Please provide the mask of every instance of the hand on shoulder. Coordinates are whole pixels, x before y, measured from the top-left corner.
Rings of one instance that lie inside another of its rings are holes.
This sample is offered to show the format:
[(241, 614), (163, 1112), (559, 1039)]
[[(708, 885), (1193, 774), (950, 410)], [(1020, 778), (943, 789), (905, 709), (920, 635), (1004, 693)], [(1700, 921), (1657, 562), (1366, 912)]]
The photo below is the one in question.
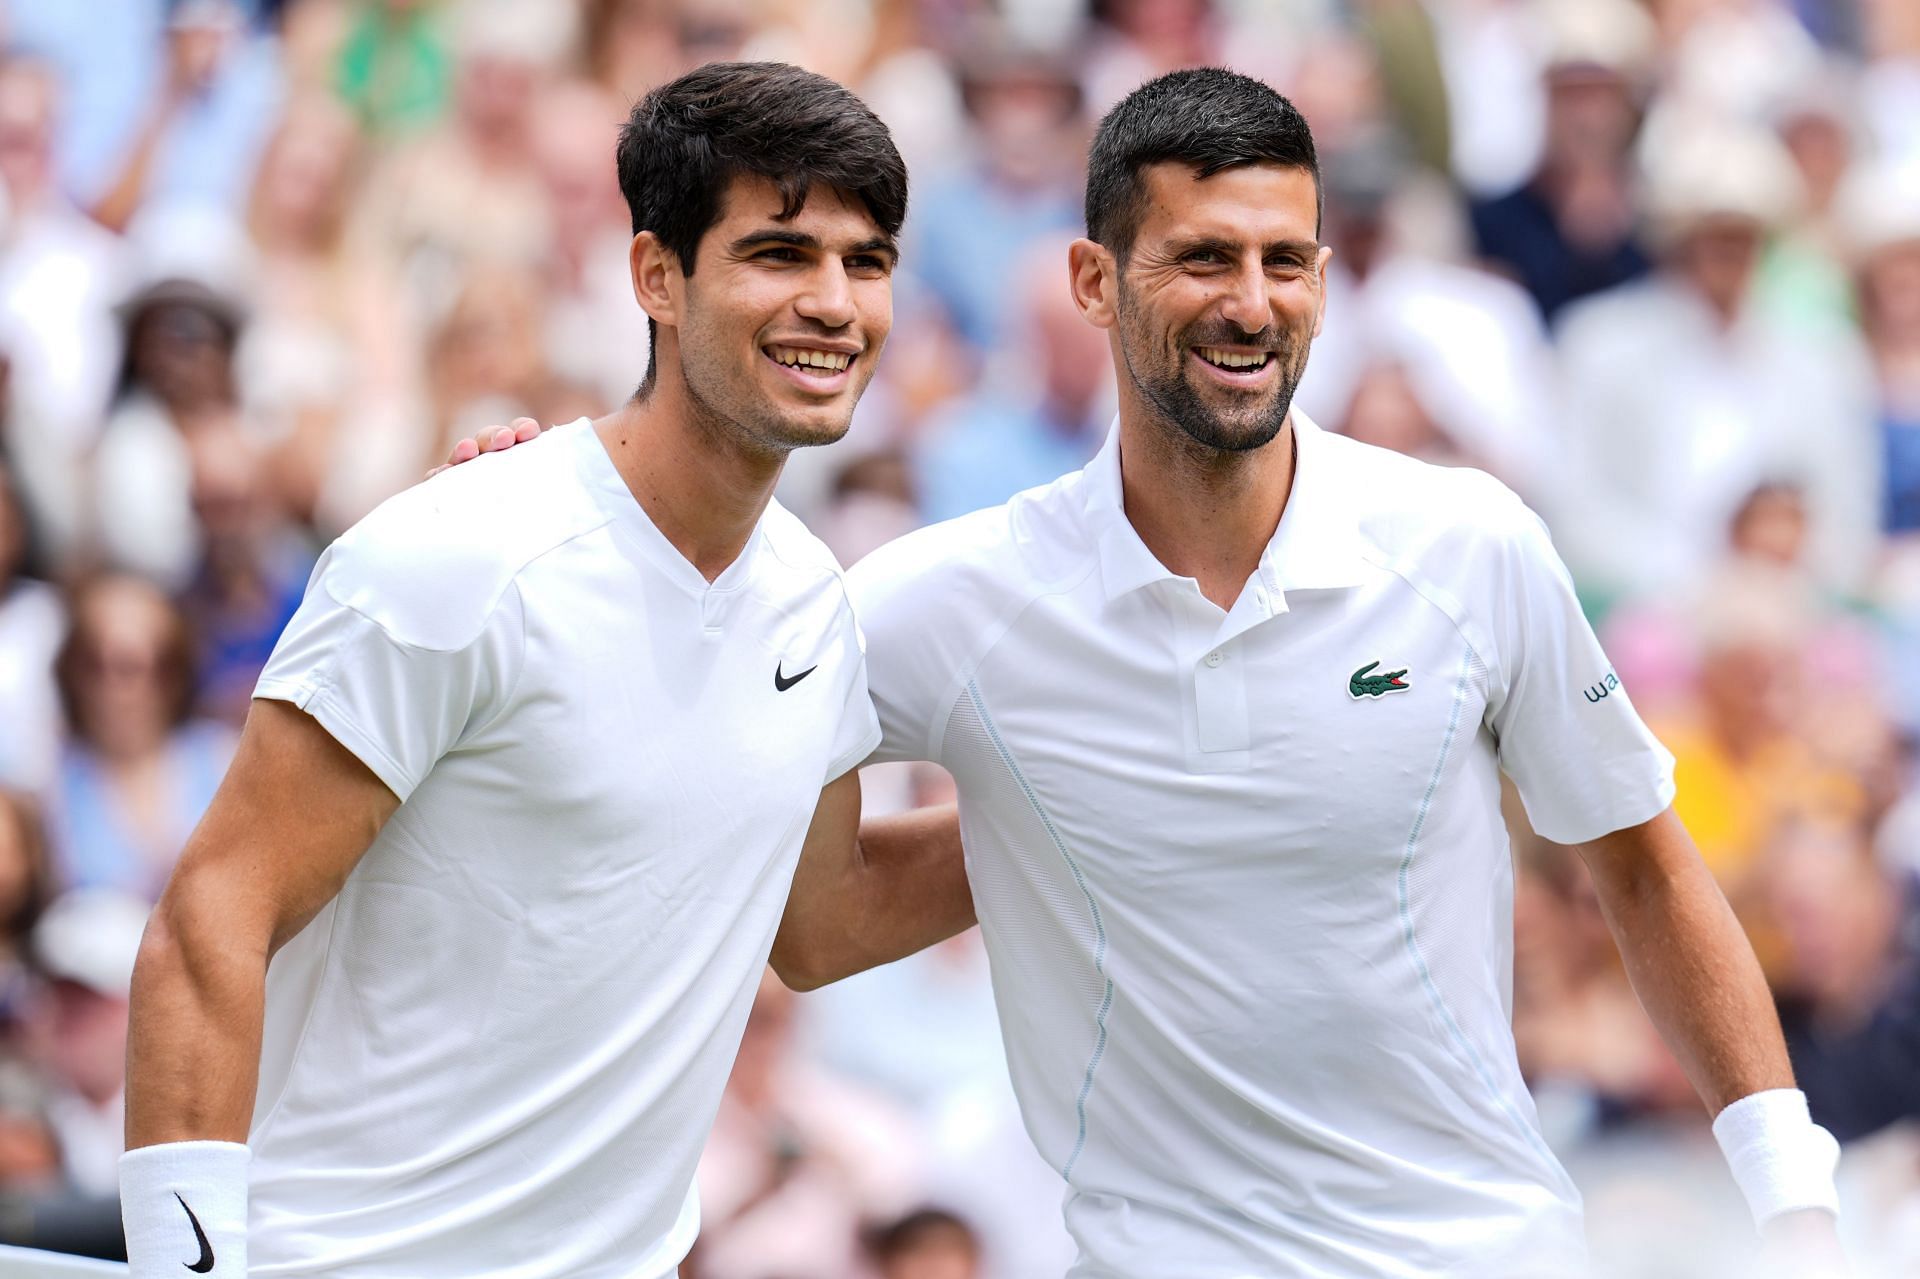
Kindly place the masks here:
[(470, 461), (484, 453), (499, 452), (534, 439), (549, 428), (528, 417), (518, 417), (509, 425), (484, 428), (473, 436), (460, 439), (451, 449), (446, 462), (430, 470), (424, 478), (430, 478), (451, 467)]

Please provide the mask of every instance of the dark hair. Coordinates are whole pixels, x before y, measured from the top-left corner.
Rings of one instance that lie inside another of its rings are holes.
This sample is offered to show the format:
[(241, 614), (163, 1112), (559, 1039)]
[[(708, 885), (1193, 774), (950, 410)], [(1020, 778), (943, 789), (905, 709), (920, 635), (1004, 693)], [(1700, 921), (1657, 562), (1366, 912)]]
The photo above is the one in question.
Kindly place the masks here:
[(951, 1212), (935, 1206), (924, 1206), (896, 1219), (870, 1227), (866, 1234), (867, 1247), (872, 1259), (881, 1264), (919, 1251), (933, 1244), (957, 1244), (977, 1257), (980, 1247), (977, 1235), (965, 1220)]
[(615, 150), (620, 185), (629, 208), (633, 233), (650, 230), (678, 259), (685, 274), (692, 275), (699, 241), (717, 220), (724, 190), (736, 176), (755, 175), (774, 181), (782, 196), (781, 221), (797, 216), (816, 182), (858, 199), (888, 239), (896, 235), (905, 218), (908, 190), (906, 167), (884, 123), (847, 88), (825, 77), (785, 63), (710, 63), (653, 90), (632, 110)]
[(1235, 167), (1262, 162), (1303, 169), (1313, 176), (1316, 193), (1316, 228), (1324, 203), (1315, 146), (1307, 123), (1290, 101), (1259, 80), (1218, 67), (1176, 71), (1150, 80), (1129, 94), (1101, 120), (1090, 149), (1085, 200), (1087, 235), (1125, 261), (1137, 232), (1146, 193), (1140, 175), (1145, 166), (1170, 161), (1192, 166), (1202, 178)]
[(182, 610), (156, 586), (142, 578), (124, 573), (107, 573), (78, 582), (69, 593), (69, 630), (55, 658), (54, 673), (58, 700), (70, 732), (76, 740), (91, 746), (90, 732), (80, 708), (91, 676), (89, 664), (96, 656), (98, 642), (94, 600), (110, 592), (127, 589), (136, 590), (158, 604), (161, 621), (157, 641), (157, 677), (161, 682), (169, 726), (179, 728), (191, 718), (196, 697), (195, 636)]

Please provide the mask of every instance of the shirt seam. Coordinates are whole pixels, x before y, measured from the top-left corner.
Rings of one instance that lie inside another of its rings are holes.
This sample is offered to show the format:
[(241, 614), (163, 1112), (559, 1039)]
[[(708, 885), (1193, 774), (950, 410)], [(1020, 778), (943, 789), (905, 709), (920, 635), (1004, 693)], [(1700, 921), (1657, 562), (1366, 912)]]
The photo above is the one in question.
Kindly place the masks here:
[(1361, 556), (1365, 561), (1403, 582), (1415, 595), (1445, 618), (1490, 680), (1493, 674), (1501, 669), (1484, 651), (1491, 644), (1476, 644), (1472, 633), (1478, 626), (1472, 623), (1468, 609), (1451, 593), (1430, 582), (1398, 559), (1389, 559), (1369, 551)]
[(942, 757), (954, 710), (984, 663), (1004, 640), (1027, 611), (1040, 601), (1067, 594), (1085, 583), (1100, 567), (1097, 552), (1091, 554), (1077, 576), (1034, 589), (1009, 608), (995, 624), (999, 629), (990, 632), (991, 638), (980, 645), (977, 652), (958, 667), (954, 676), (935, 704), (939, 709), (928, 729), (924, 758), (937, 763)]

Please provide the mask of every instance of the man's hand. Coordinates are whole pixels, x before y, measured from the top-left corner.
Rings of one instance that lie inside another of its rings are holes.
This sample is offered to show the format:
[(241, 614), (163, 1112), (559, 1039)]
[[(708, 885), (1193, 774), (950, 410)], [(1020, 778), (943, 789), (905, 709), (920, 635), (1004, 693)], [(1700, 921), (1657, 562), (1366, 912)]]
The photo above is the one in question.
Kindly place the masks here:
[(461, 439), (453, 447), (446, 462), (427, 473), (427, 479), (451, 467), (470, 461), (484, 453), (501, 451), (536, 438), (548, 428), (528, 417), (513, 419), (511, 425), (485, 428), (474, 436)]

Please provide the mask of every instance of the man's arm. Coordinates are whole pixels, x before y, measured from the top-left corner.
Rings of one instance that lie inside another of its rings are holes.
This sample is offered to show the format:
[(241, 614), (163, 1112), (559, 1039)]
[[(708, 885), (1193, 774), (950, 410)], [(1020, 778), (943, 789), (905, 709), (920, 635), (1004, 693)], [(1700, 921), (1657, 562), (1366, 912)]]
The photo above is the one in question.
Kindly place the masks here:
[(976, 922), (962, 854), (957, 809), (953, 806), (925, 809), (861, 823), (858, 774), (850, 771), (823, 789), (803, 849), (770, 961), (778, 976), (793, 990), (810, 990), (913, 953), (965, 930)]
[[(1619, 949), (1635, 992), (1709, 1110), (1718, 1117), (1730, 1104), (1758, 1093), (1796, 1087), (1773, 1000), (1749, 941), (1682, 823), (1670, 808), (1653, 819), (1578, 846), (1592, 878), (1601, 909)], [(1774, 1218), (1762, 1227), (1769, 1240), (1813, 1264), (1837, 1266), (1840, 1252), (1830, 1216), (1822, 1211), (1794, 1211)]]
[(251, 1118), (261, 1045), (265, 978), (269, 958), (331, 900), (399, 802), (389, 789), (309, 716), (285, 702), (254, 701), (231, 768), (181, 858), (148, 924), (133, 977), (127, 1089), (127, 1147), (188, 1140), (245, 1142)]
[(1681, 822), (1670, 809), (1652, 820), (1580, 846), (1602, 909), (1637, 995), (1709, 1110), (1716, 1114), (1731, 1102), (1758, 1091), (1795, 1086), (1773, 1001), (1748, 939)]

